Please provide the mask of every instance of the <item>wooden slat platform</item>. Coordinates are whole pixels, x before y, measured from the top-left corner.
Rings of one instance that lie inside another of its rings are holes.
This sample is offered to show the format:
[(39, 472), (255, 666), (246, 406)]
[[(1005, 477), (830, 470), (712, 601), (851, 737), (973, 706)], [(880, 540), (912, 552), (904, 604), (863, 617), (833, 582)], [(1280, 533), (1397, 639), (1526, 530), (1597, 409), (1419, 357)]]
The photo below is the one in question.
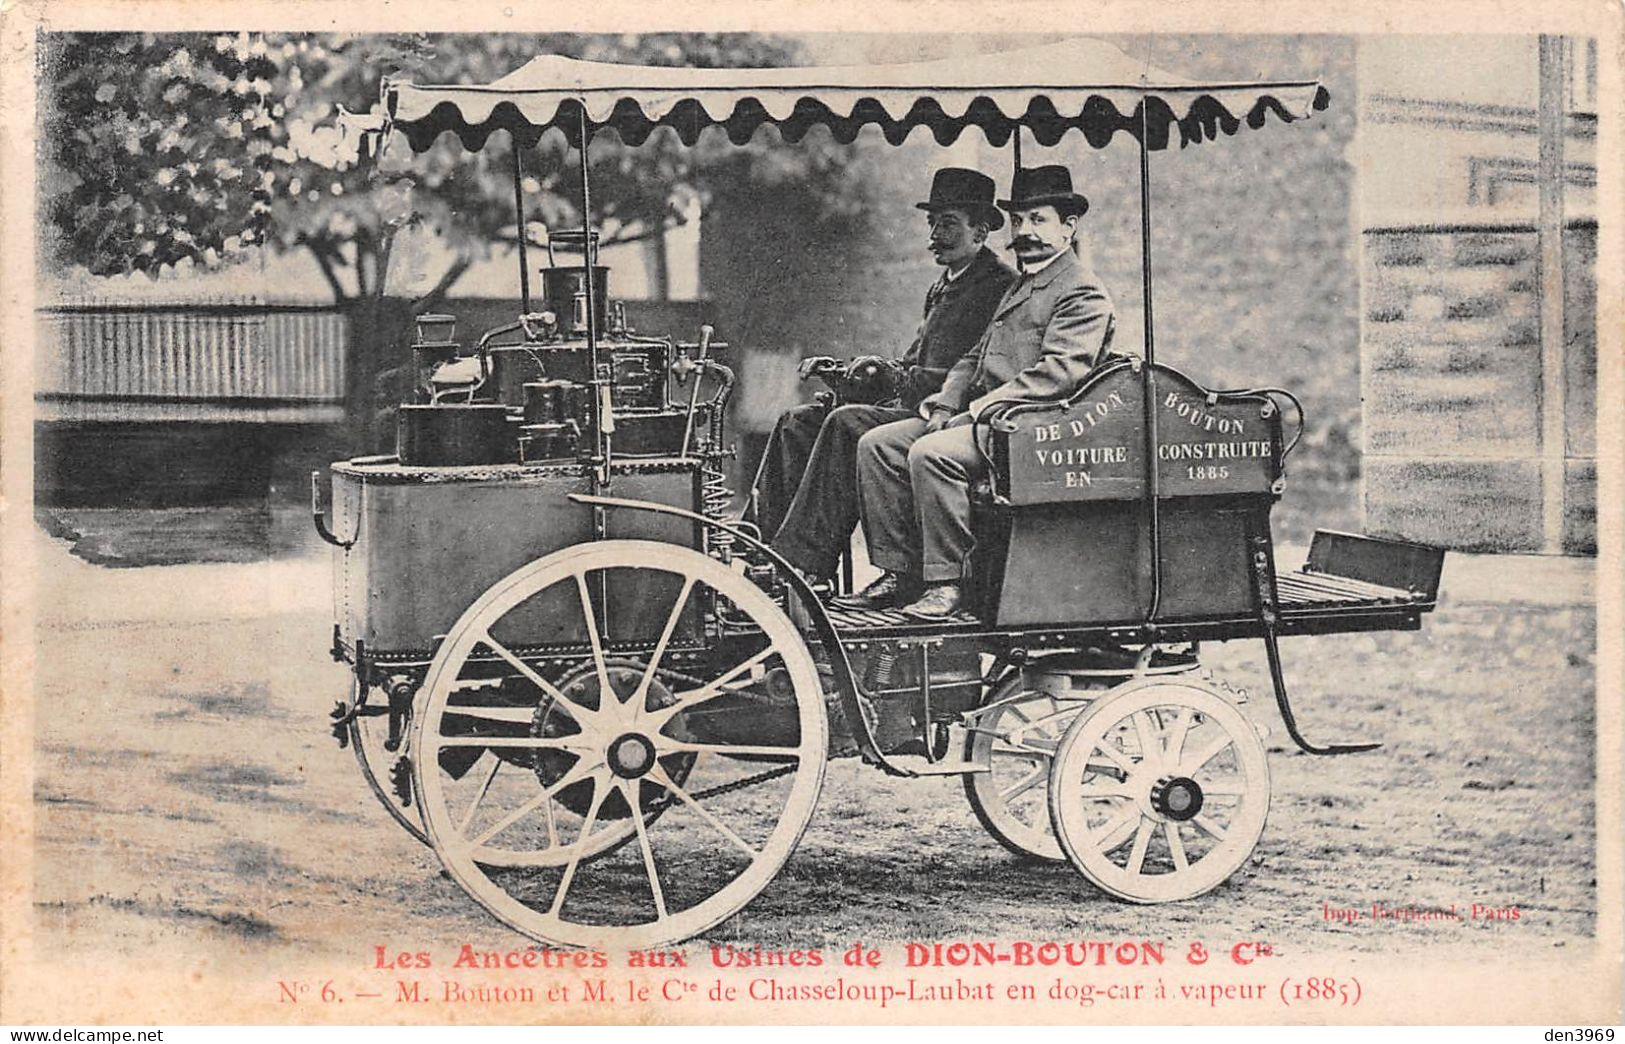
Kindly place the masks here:
[[(1327, 573), (1296, 571), (1277, 575), (1281, 634), (1317, 634), (1377, 630), (1406, 630), (1418, 628), (1421, 614), (1432, 610), (1433, 602), (1427, 595)], [(924, 622), (894, 610), (830, 610), (830, 618), (844, 642), (889, 638), (952, 636), (1018, 639), (1035, 638), (1041, 643), (1100, 639), (1118, 641), (1150, 640), (1138, 621), (1104, 621), (1015, 628), (989, 625), (964, 612), (941, 622)], [(1212, 618), (1186, 618), (1159, 622), (1154, 639), (1160, 641), (1262, 637), (1261, 623), (1249, 616), (1216, 616)]]

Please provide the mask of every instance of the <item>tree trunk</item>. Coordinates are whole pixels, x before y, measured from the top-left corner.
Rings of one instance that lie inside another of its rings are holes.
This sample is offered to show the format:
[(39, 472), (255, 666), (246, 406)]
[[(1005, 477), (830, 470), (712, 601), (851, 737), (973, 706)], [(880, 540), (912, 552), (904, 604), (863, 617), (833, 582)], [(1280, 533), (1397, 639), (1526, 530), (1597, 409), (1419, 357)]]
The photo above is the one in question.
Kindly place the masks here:
[(334, 295), (335, 304), (343, 308), (349, 296), (338, 276), (333, 263), (332, 247), (324, 241), (314, 241), (308, 240), (303, 243), (311, 253)]
[(458, 257), (452, 262), (435, 286), (412, 302), (412, 307), (415, 313), (429, 312), (437, 309), (451, 288), (472, 264), (472, 257), (465, 253), (459, 253)]

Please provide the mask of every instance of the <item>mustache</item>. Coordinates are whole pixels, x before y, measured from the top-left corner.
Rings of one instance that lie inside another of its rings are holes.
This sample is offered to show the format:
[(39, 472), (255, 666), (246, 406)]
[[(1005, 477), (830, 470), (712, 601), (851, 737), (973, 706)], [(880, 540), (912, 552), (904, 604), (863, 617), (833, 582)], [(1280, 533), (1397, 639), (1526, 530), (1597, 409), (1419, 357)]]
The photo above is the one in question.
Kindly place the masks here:
[(1040, 240), (1034, 237), (1019, 237), (1013, 238), (1010, 242), (1010, 246), (1017, 249), (1024, 247), (1041, 247), (1045, 244)]

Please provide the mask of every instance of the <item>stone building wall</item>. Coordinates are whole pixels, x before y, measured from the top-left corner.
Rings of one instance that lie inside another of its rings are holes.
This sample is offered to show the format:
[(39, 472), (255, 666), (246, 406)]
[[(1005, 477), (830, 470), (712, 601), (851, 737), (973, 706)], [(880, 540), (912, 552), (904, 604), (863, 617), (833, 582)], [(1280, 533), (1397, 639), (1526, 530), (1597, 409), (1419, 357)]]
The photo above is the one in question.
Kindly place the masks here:
[[(1360, 40), (1359, 207), (1361, 234), (1362, 502), (1368, 532), (1464, 550), (1585, 554), (1596, 551), (1596, 149), (1595, 40), (1488, 35), (1480, 38), (1374, 37)], [(1549, 228), (1561, 281), (1543, 273), (1541, 228)], [(1561, 309), (1561, 332), (1543, 344), (1543, 311)], [(1542, 186), (1544, 169), (1562, 172)]]
[[(1365, 232), (1363, 363), (1365, 511), (1370, 531), (1464, 550), (1539, 551), (1544, 545), (1540, 407), (1542, 394), (1537, 234), (1531, 224), (1374, 227)], [(1595, 552), (1595, 412), (1596, 340), (1592, 267), (1596, 246), (1596, 225), (1578, 222), (1567, 229), (1564, 491), (1562, 550), (1571, 553)]]

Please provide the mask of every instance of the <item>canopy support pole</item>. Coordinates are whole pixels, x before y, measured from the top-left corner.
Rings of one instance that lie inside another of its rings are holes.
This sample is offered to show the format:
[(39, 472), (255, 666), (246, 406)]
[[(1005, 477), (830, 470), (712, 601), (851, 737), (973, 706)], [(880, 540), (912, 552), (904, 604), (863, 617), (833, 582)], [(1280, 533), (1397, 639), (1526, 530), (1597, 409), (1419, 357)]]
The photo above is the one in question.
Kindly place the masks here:
[(586, 316), (586, 335), (593, 393), (590, 415), (594, 434), (593, 463), (595, 467), (595, 490), (607, 487), (610, 481), (610, 441), (614, 422), (611, 402), (609, 369), (601, 363), (598, 343), (596, 285), (596, 259), (593, 247), (589, 166), (589, 128), (585, 99), (579, 101), (578, 140), (579, 166), (581, 182), (582, 238)]
[(516, 210), (518, 257), (521, 297), (521, 315), (531, 314), (531, 303), (527, 251), (527, 236), (528, 224), (523, 195), (523, 178), (522, 149), (516, 136), (510, 135), (513, 148), (513, 179)]
[(1013, 176), (1022, 169), (1021, 128), (1019, 122), (1014, 126), (1011, 139), (1013, 160)]
[(1143, 497), (1147, 518), (1151, 572), (1150, 602), (1145, 617), (1146, 624), (1153, 624), (1159, 612), (1162, 586), (1159, 473), (1156, 454), (1159, 443), (1155, 383), (1155, 353), (1152, 288), (1149, 152), (1149, 96), (1141, 95), (1139, 147), (1142, 256), (1142, 288), (1145, 362), (1142, 371), (1145, 447), (1144, 460), (1145, 480)]

